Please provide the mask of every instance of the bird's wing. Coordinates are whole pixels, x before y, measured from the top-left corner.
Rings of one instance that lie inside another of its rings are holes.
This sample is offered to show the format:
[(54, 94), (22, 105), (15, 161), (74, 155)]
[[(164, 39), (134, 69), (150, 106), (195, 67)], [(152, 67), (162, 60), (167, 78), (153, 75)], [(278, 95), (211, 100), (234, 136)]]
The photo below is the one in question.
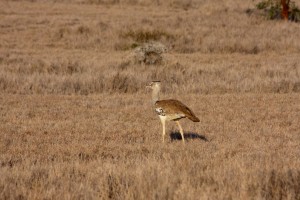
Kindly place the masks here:
[(192, 111), (191, 109), (190, 109), (185, 105), (181, 102), (177, 100), (171, 99), (167, 99), (169, 100), (161, 100), (156, 102), (155, 104), (156, 108), (162, 108), (165, 113), (170, 114), (183, 114), (187, 117), (193, 121), (199, 121), (199, 120)]

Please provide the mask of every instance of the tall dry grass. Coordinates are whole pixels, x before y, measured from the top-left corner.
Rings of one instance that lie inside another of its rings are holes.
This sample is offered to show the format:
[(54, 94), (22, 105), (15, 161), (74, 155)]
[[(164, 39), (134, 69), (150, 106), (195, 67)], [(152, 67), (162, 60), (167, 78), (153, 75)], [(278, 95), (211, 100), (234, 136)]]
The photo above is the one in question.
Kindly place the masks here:
[(172, 123), (167, 124), (169, 137), (163, 146), (161, 139), (161, 126), (159, 121), (151, 110), (149, 95), (116, 95), (76, 96), (36, 95), (2, 95), (0, 99), (1, 103), (1, 143), (0, 192), (2, 198), (37, 199), (45, 198), (54, 199), (60, 198), (69, 199), (218, 199), (299, 199), (300, 192), (299, 155), (299, 95), (294, 94), (274, 95), (193, 95), (179, 98), (194, 109), (200, 120), (199, 124), (182, 120), (187, 142), (184, 147), (178, 138), (179, 134)]
[(131, 60), (120, 53), (114, 53), (112, 58), (111, 53), (91, 53), (92, 55), (85, 54), (77, 58), (65, 53), (61, 58), (44, 58), (46, 59), (26, 56), (15, 58), (12, 56), (3, 59), (0, 76), (0, 90), (5, 93), (24, 94), (80, 94), (111, 93), (128, 93), (145, 92), (144, 88), (147, 81), (154, 80), (161, 80), (168, 86), (165, 91), (169, 93), (180, 90), (187, 91), (191, 93), (214, 94), (234, 93), (238, 92), (245, 93), (288, 93), (300, 91), (299, 59), (298, 54), (284, 55), (270, 55), (266, 54), (252, 55), (231, 54), (229, 55), (215, 54), (211, 55), (203, 54), (194, 54), (187, 56), (179, 54), (169, 54), (165, 56), (165, 60), (163, 64), (158, 66), (140, 65), (134, 64)]
[[(2, 1), (0, 4), (0, 189), (0, 197), (4, 199), (300, 199), (299, 144), (299, 98), (300, 84), (299, 49), (299, 24), (265, 20), (259, 13), (248, 11), (254, 7), (254, 1), (187, 1), (85, 0), (27, 1)], [(200, 119), (200, 123), (182, 122), (188, 143), (183, 147), (175, 126), (167, 123), (169, 139), (164, 146), (161, 142), (161, 125), (152, 110), (150, 96), (144, 86), (149, 80), (163, 80), (163, 97), (177, 98), (188, 104)], [(132, 62), (132, 48), (155, 39), (167, 46), (169, 50), (163, 57), (162, 65), (137, 65)]]
[[(239, 92), (267, 92), (276, 93), (299, 92), (299, 57), (297, 53), (300, 49), (298, 35), (299, 25), (295, 23), (290, 23), (266, 21), (261, 15), (247, 14), (246, 9), (251, 6), (250, 2), (243, 4), (234, 4), (230, 1), (220, 4), (212, 2), (196, 3), (198, 5), (188, 10), (166, 6), (158, 7), (154, 5), (145, 7), (127, 6), (123, 1), (111, 7), (96, 4), (49, 3), (29, 2), (25, 1), (21, 3), (13, 2), (2, 3), (1, 12), (5, 17), (1, 22), (2, 31), (1, 35), (2, 39), (0, 61), (0, 90), (7, 93), (30, 94), (87, 94), (109, 92), (136, 92), (142, 88), (146, 80), (157, 79), (163, 80), (175, 90), (179, 84), (184, 84), (187, 88), (194, 87), (191, 92), (216, 93)], [(131, 63), (130, 55), (133, 47), (152, 40), (156, 40), (165, 44), (170, 49), (162, 66), (141, 66)]]

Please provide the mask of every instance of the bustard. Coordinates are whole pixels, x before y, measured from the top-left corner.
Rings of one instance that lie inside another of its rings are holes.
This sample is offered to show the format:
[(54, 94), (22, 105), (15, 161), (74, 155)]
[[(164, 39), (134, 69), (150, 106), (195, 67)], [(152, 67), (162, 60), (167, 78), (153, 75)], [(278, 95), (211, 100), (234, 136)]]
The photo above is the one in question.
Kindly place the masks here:
[(158, 114), (161, 121), (163, 127), (163, 131), (162, 135), (163, 141), (164, 143), (164, 138), (166, 133), (165, 129), (166, 123), (166, 121), (175, 121), (177, 124), (179, 128), (180, 134), (181, 134), (183, 143), (185, 143), (183, 130), (179, 122), (179, 120), (183, 118), (187, 118), (193, 121), (194, 122), (200, 122), (199, 118), (195, 116), (191, 109), (190, 109), (185, 105), (181, 102), (177, 100), (171, 99), (164, 100), (160, 100), (159, 97), (161, 86), (160, 81), (153, 81), (147, 85), (147, 87), (152, 89), (152, 99), (155, 110), (157, 114)]

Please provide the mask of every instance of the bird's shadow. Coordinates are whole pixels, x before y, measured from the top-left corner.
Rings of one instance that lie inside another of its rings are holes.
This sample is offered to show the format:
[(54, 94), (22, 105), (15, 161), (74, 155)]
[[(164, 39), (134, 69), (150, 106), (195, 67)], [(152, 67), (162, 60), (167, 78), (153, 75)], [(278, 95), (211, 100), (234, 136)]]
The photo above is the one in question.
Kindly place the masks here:
[[(198, 134), (193, 132), (185, 132), (184, 134), (184, 138), (189, 140), (190, 139), (195, 140), (197, 139), (202, 140), (206, 142), (210, 141), (203, 135)], [(181, 135), (179, 131), (172, 131), (170, 134), (171, 141), (178, 140), (182, 140), (182, 139)]]

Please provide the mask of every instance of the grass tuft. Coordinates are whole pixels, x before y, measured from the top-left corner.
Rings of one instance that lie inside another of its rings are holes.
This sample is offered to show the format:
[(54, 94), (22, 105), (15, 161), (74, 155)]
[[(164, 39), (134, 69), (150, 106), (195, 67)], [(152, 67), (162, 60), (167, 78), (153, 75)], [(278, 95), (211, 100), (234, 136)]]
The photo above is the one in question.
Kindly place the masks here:
[(138, 43), (146, 43), (152, 41), (159, 41), (164, 40), (171, 41), (175, 40), (175, 36), (174, 35), (162, 30), (147, 30), (139, 29), (137, 30), (129, 30), (125, 32), (121, 32), (120, 35), (121, 38), (126, 39), (131, 39)]

